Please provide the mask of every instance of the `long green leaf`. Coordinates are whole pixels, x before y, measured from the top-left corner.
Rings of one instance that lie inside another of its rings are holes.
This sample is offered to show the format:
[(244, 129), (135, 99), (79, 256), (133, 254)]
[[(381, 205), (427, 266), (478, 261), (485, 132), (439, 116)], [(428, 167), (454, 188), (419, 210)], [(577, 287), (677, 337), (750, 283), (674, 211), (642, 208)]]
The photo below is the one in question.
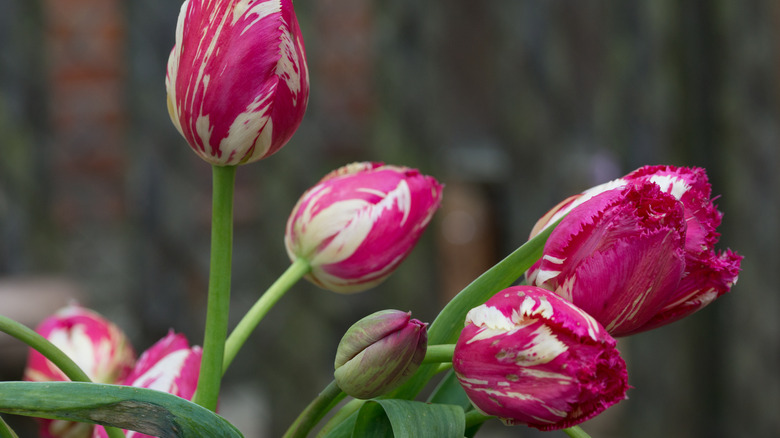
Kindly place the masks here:
[(227, 421), (211, 411), (179, 397), (155, 390), (125, 386), (77, 382), (0, 382), (0, 412), (28, 416), (84, 422), (132, 430), (163, 438), (191, 438), (199, 437), (222, 438), (242, 438), (241, 433)]
[(352, 434), (353, 438), (371, 437), (380, 438), (423, 438), (427, 437), (448, 438), (463, 438), (465, 426), (465, 416), (462, 408), (458, 406), (438, 404), (430, 404), (414, 401), (390, 399), (368, 401), (359, 411), (355, 427)]

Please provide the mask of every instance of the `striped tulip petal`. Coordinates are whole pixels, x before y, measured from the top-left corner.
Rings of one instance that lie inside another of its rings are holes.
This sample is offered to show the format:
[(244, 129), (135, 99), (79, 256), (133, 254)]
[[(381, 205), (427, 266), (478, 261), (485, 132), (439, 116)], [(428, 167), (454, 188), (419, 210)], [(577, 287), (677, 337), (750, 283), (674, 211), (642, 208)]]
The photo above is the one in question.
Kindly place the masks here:
[(589, 312), (607, 328), (613, 336), (624, 336), (652, 329), (676, 321), (697, 311), (728, 291), (736, 283), (742, 257), (731, 251), (719, 252), (713, 249), (719, 238), (716, 228), (720, 225), (721, 215), (712, 202), (710, 185), (704, 169), (667, 166), (645, 166), (619, 179), (595, 187), (563, 201), (538, 221), (530, 235), (533, 236), (550, 224), (568, 214), (548, 240), (542, 258), (526, 274), (531, 283), (554, 291)]
[[(184, 335), (175, 333), (172, 331), (141, 355), (132, 371), (122, 383), (123, 385), (153, 389), (169, 393), (191, 401), (197, 386), (202, 352), (201, 347), (191, 347)], [(107, 438), (108, 436), (102, 426), (96, 426), (93, 434), (94, 438)], [(147, 435), (133, 431), (126, 431), (126, 438), (154, 438)]]
[(301, 197), (293, 210), (287, 224), (285, 242), (288, 254), (292, 261), (301, 258), (309, 261), (312, 269), (307, 279), (324, 288), (341, 293), (358, 292), (374, 286), (388, 277), (411, 251), (433, 216), (441, 201), (442, 187), (435, 179), (410, 168), (373, 163), (353, 163), (330, 173)]
[(466, 324), (456, 344), (453, 359), (453, 370), (472, 403), (485, 414), (499, 417), (506, 425), (524, 424), (543, 430), (550, 430), (570, 427), (597, 415), (610, 406), (624, 399), (628, 387), (626, 366), (615, 347), (616, 342), (596, 320), (569, 302), (547, 290), (531, 286), (516, 286), (501, 291), (484, 304), (473, 309), (467, 315)]
[(271, 155), (287, 143), (301, 122), (306, 108), (309, 92), (309, 81), (303, 41), (291, 0), (187, 0), (182, 5), (176, 31), (176, 43), (169, 57), (166, 79), (169, 112), (174, 125), (201, 158), (214, 165), (233, 165), (250, 163)]
[[(93, 382), (114, 384), (120, 382), (130, 371), (135, 360), (135, 354), (125, 334), (115, 325), (97, 313), (81, 306), (73, 304), (57, 311), (54, 315), (47, 318), (36, 328), (36, 332), (51, 342), (72, 359), (87, 375)], [(38, 419), (40, 436), (44, 438), (87, 438), (92, 435), (93, 425), (61, 420)], [(37, 351), (31, 349), (24, 373), (24, 380), (33, 381), (65, 381), (69, 380), (57, 367)]]

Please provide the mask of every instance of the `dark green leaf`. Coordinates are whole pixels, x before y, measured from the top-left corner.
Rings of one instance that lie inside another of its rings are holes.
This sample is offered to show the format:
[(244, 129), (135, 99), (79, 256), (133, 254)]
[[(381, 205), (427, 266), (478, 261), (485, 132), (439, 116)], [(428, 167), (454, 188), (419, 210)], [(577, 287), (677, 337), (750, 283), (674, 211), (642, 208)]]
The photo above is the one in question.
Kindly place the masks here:
[(213, 438), (242, 438), (241, 433), (222, 417), (196, 404), (170, 394), (154, 390), (124, 386), (77, 382), (0, 382), (0, 412), (36, 417), (85, 422), (127, 429), (162, 438), (208, 437)]

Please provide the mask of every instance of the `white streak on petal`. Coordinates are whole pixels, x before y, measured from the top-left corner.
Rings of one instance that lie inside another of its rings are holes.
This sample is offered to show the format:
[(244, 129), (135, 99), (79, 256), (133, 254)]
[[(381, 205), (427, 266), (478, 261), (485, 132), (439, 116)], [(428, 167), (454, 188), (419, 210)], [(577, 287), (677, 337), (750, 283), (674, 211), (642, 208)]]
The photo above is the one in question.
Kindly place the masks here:
[(673, 195), (676, 199), (680, 200), (685, 193), (692, 187), (683, 180), (673, 175), (653, 175), (649, 180), (659, 186), (662, 191)]
[(554, 264), (562, 264), (564, 263), (566, 259), (564, 258), (560, 258), (549, 255), (545, 255), (544, 254), (543, 259), (550, 262)]

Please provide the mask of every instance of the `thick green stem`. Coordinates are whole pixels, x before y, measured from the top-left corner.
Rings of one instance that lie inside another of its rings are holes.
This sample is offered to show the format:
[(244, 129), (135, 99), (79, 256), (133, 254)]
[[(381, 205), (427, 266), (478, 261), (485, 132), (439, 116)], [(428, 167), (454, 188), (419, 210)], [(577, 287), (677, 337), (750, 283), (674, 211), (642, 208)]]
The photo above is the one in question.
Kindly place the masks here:
[(570, 428), (564, 429), (563, 430), (569, 437), (574, 438), (590, 438), (590, 435), (588, 434), (582, 429), (578, 426), (574, 426)]
[(306, 407), (296, 419), (284, 435), (284, 438), (305, 438), (311, 430), (322, 418), (328, 412), (341, 400), (347, 395), (342, 391), (334, 380)]
[[(61, 370), (71, 381), (86, 382), (92, 382), (88, 375), (68, 356), (57, 347), (45, 338), (33, 330), (7, 317), (0, 315), (0, 331), (4, 332), (23, 342), (40, 353)], [(119, 429), (107, 427), (105, 429), (110, 438), (124, 438), (124, 433)]]
[(236, 355), (253, 331), (263, 318), (285, 293), (311, 269), (309, 262), (300, 258), (294, 261), (290, 266), (263, 294), (242, 319), (227, 339), (222, 367), (223, 374), (232, 362)]
[(443, 363), (452, 362), (453, 354), (455, 348), (455, 344), (445, 344), (441, 345), (429, 345), (427, 348), (426, 354), (423, 360), (422, 364), (439, 363)]
[(197, 390), (192, 401), (214, 412), (217, 405), (222, 375), (223, 358), (228, 327), (231, 274), (233, 227), (233, 196), (236, 166), (216, 166), (211, 167), (213, 174), (212, 217), (210, 266), (207, 310), (202, 358)]

